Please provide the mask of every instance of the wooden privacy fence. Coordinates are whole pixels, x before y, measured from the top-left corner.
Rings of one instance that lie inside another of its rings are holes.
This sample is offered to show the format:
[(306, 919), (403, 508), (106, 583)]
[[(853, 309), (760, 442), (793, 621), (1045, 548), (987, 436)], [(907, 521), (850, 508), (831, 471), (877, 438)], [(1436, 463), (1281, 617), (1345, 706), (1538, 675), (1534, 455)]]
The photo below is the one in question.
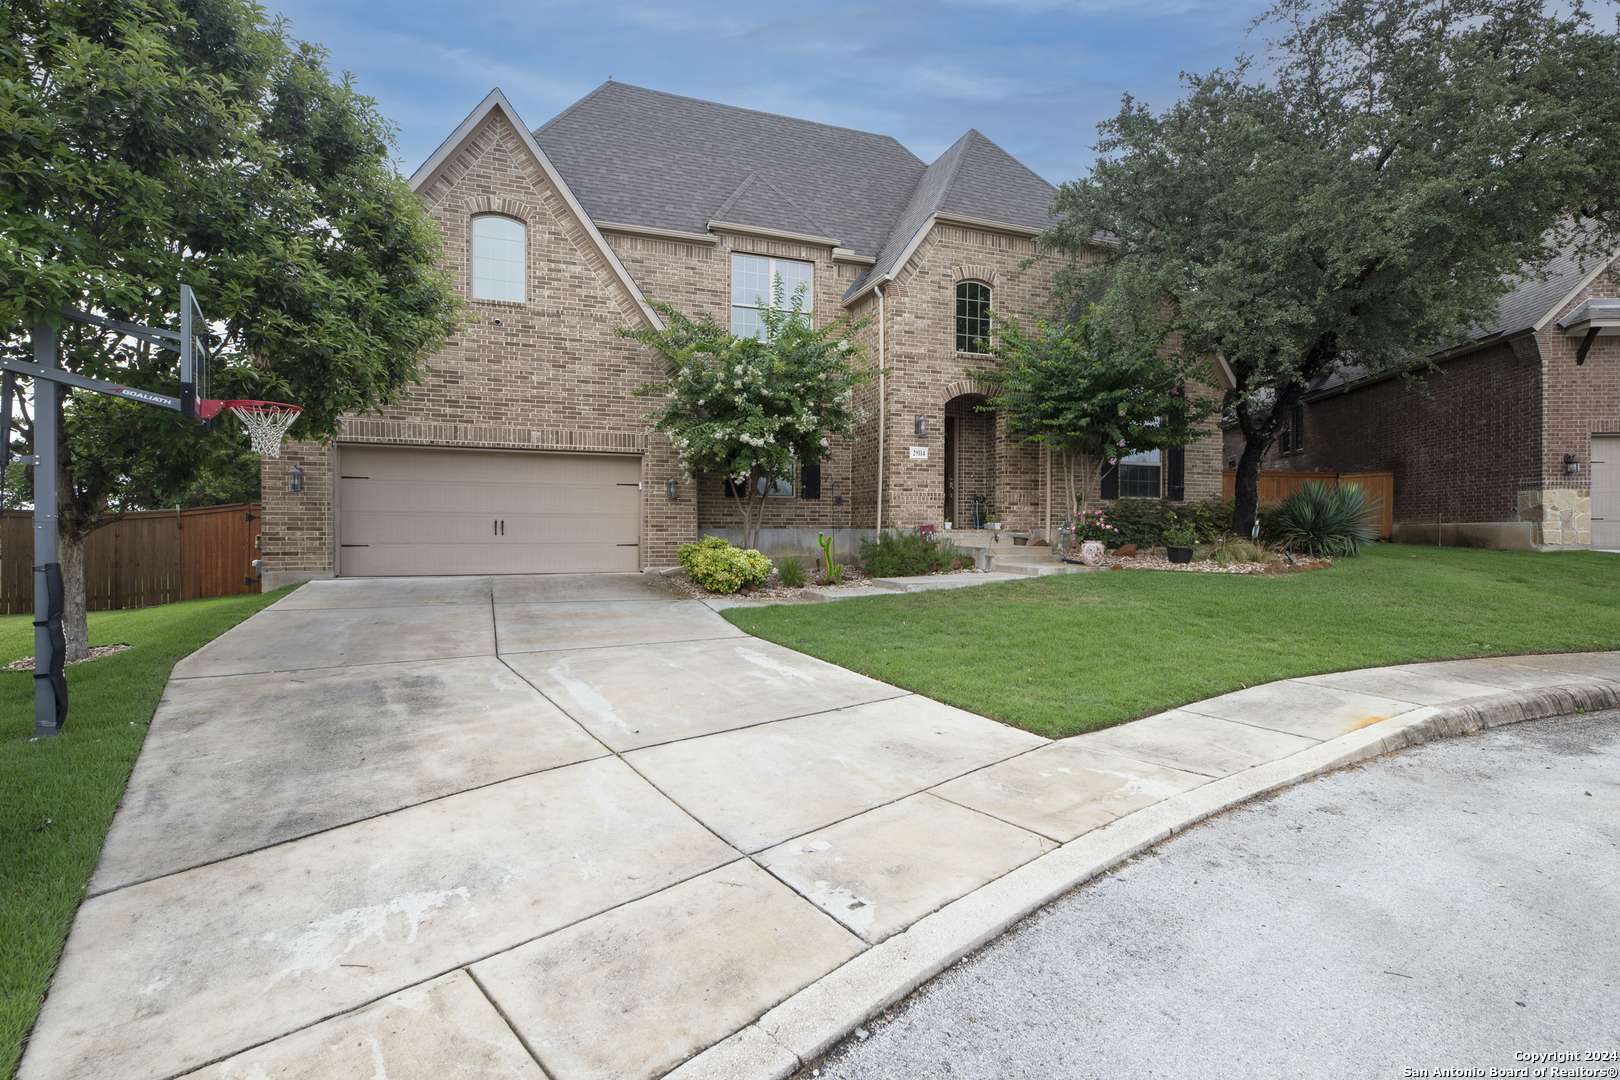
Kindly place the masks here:
[[(1343, 484), (1362, 487), (1375, 507), (1380, 538), (1389, 539), (1393, 530), (1394, 480), (1392, 471), (1375, 471), (1350, 473), (1262, 470), (1259, 477), (1259, 500), (1262, 505), (1282, 502), (1310, 481), (1317, 481), (1333, 487)], [(1227, 469), (1223, 474), (1223, 499), (1234, 499), (1236, 472)]]
[[(259, 592), (252, 562), (257, 556), (261, 506), (253, 502), (194, 509), (134, 512), (90, 534), (85, 549), (86, 602), (90, 611), (140, 607), (182, 600)], [(10, 511), (0, 519), (0, 614), (15, 614), (32, 612), (32, 514), (26, 511)]]

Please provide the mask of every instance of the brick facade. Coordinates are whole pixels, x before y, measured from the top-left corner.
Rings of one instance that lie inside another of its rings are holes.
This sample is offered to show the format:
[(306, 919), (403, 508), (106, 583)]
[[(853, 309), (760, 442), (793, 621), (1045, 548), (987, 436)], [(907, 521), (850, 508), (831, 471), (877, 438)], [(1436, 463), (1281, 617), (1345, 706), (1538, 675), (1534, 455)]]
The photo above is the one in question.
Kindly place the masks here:
[[(1395, 487), (1394, 519), (1397, 525), (1529, 523), (1533, 543), (1565, 546), (1590, 544), (1590, 437), (1620, 432), (1620, 337), (1598, 337), (1581, 366), (1574, 363), (1579, 340), (1558, 330), (1557, 322), (1587, 298), (1620, 296), (1620, 270), (1613, 265), (1549, 318), (1541, 331), (1531, 331), (1442, 360), (1435, 370), (1415, 379), (1387, 378), (1308, 398), (1305, 408), (1305, 445), (1301, 451), (1283, 455), (1275, 442), (1263, 460), (1262, 468), (1290, 471), (1393, 471)], [(1242, 452), (1243, 438), (1235, 429), (1225, 432), (1225, 455), (1230, 463)], [(1564, 456), (1573, 455), (1579, 471), (1568, 473)]]
[[(345, 418), (334, 444), (295, 443), (263, 467), (263, 565), (267, 585), (337, 572), (337, 451), (344, 443), (635, 454), (642, 460), (641, 563), (648, 568), (673, 564), (677, 547), (705, 530), (738, 523), (718, 477), (686, 477), (667, 440), (647, 429), (648, 404), (634, 390), (661, 375), (661, 359), (620, 333), (645, 319), (640, 304), (502, 109), (477, 123), (417, 188), (443, 235), (444, 255), (458, 289), (468, 296), (471, 219), (479, 213), (498, 213), (522, 221), (527, 228), (526, 299), (522, 302), (469, 300), (464, 327), (424, 365), (421, 381), (377, 414)], [(1040, 528), (1063, 508), (1050, 503), (1053, 486), (1043, 453), (1008, 439), (999, 419), (970, 408), (990, 390), (991, 357), (955, 351), (955, 286), (967, 278), (991, 285), (993, 309), (1026, 319), (1050, 314), (1054, 261), (1040, 258), (1029, 234), (938, 222), (884, 292), (882, 302), (870, 291), (846, 309), (841, 299), (870, 263), (826, 244), (720, 229), (700, 238), (606, 225), (599, 234), (647, 300), (729, 321), (731, 254), (745, 252), (809, 261), (814, 265), (814, 317), (820, 324), (845, 316), (864, 323), (855, 336), (875, 366), (881, 337), (887, 362), (882, 385), (885, 452), (879, 455), (880, 384), (876, 378), (858, 391), (860, 423), (850, 440), (835, 440), (821, 470), (819, 498), (785, 497), (766, 500), (763, 526), (872, 528), (878, 524), (878, 477), (882, 473), (884, 527), (904, 527), (946, 520), (944, 441), (947, 410), (961, 425), (959, 495), (983, 495), (1011, 529)], [(1204, 441), (1188, 450), (1187, 495), (1195, 499), (1219, 491), (1219, 445)], [(303, 491), (288, 491), (292, 467), (302, 469)], [(916, 417), (927, 417), (928, 435), (914, 435)], [(913, 459), (911, 447), (927, 447), (927, 458)], [(670, 479), (678, 481), (675, 499), (665, 492)]]

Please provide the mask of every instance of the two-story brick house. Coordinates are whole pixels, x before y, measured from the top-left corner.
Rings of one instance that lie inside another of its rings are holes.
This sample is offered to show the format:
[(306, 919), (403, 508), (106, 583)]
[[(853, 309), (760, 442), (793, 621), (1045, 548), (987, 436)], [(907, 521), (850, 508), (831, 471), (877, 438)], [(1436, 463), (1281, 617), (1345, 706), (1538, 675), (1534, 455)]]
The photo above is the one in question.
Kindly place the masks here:
[[(1394, 475), (1394, 538), (1414, 542), (1509, 547), (1591, 547), (1620, 550), (1620, 261), (1584, 258), (1572, 250), (1515, 284), (1468, 340), (1420, 359), (1412, 372), (1339, 372), (1311, 387), (1263, 461), (1263, 469), (1318, 472), (1392, 471)], [(1244, 445), (1240, 431), (1227, 429), (1226, 456), (1234, 464)]]
[[(990, 309), (1030, 317), (1049, 313), (1055, 264), (1035, 243), (1050, 222), (1051, 186), (974, 130), (928, 165), (892, 138), (607, 82), (532, 133), (499, 90), (490, 93), (410, 180), (441, 229), (449, 268), (468, 301), (467, 326), (426, 363), (425, 379), (381, 414), (347, 417), (333, 444), (295, 443), (264, 467), (262, 556), (266, 586), (320, 576), (633, 570), (674, 564), (678, 544), (736, 523), (720, 477), (687, 477), (666, 439), (650, 431), (638, 388), (661, 375), (659, 357), (621, 334), (623, 328), (659, 324), (655, 300), (753, 332), (773, 278), (805, 287), (817, 322), (848, 316), (865, 323), (858, 339), (878, 375), (860, 390), (861, 423), (850, 439), (835, 440), (829, 458), (770, 493), (763, 524), (860, 534), (997, 513), (1009, 528), (1039, 531), (1055, 517), (1051, 464), (1038, 451), (1007, 438), (995, 415), (979, 410), (988, 391)], [(1219, 493), (1220, 441), (1216, 432), (1177, 454), (1138, 456), (1121, 471), (1126, 493), (1196, 499)]]

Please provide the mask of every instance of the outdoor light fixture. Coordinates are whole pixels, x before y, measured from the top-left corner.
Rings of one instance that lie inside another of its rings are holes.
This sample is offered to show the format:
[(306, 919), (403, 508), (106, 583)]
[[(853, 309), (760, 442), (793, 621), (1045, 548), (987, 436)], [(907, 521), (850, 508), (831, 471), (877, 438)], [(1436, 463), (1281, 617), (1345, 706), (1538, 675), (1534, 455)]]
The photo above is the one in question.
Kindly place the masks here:
[(914, 424), (914, 433), (919, 437), (925, 437), (928, 435), (929, 421), (929, 417), (920, 415), (915, 417)]
[(666, 479), (665, 490), (667, 498), (672, 501), (678, 499), (678, 483), (675, 478)]
[(1580, 464), (1576, 455), (1572, 453), (1566, 453), (1563, 458), (1563, 463), (1565, 468), (1566, 474), (1575, 475), (1580, 472)]
[(288, 490), (292, 493), (302, 493), (304, 485), (304, 474), (301, 466), (293, 465), (289, 471), (288, 476)]

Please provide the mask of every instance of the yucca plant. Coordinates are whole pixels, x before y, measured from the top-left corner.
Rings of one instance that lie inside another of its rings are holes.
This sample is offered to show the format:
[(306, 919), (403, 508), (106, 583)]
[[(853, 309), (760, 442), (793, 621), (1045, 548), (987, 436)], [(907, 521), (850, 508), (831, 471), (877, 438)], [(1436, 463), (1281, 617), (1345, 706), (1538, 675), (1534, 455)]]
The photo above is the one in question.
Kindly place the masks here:
[(1284, 502), (1277, 516), (1277, 529), (1281, 539), (1291, 547), (1314, 555), (1351, 556), (1358, 554), (1361, 544), (1376, 539), (1375, 508), (1368, 500), (1365, 490), (1358, 486), (1329, 486), (1318, 481), (1310, 481)]

